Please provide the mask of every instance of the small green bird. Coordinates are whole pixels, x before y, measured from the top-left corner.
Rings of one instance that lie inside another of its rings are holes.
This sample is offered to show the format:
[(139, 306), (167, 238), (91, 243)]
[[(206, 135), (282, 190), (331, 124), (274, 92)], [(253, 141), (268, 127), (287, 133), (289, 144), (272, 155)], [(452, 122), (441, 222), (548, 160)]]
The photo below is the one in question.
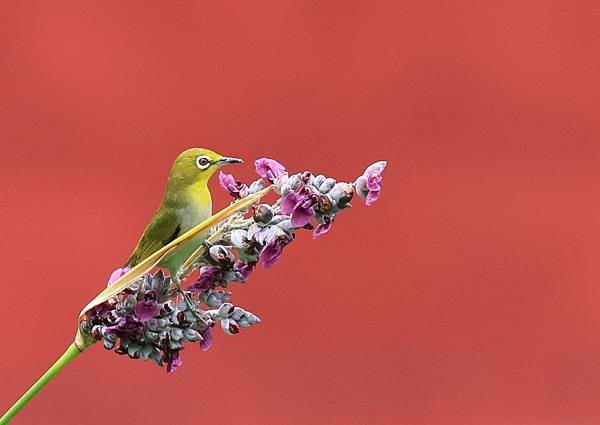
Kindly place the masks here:
[[(226, 157), (204, 148), (191, 148), (181, 153), (176, 159), (170, 172), (165, 193), (161, 204), (146, 228), (133, 252), (130, 256), (125, 266), (133, 267), (155, 252), (212, 215), (212, 201), (210, 192), (207, 185), (209, 179), (217, 169), (225, 165), (244, 162), (241, 159)], [(163, 259), (159, 265), (170, 270), (171, 276), (175, 278), (186, 258), (200, 246), (205, 239), (207, 233), (202, 233), (194, 237), (174, 252)]]

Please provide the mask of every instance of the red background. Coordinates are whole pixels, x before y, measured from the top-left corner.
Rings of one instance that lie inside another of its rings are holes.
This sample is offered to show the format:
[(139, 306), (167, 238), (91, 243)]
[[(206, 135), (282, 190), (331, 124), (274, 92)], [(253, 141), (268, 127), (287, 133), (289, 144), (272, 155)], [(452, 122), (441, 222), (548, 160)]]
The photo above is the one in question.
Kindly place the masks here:
[[(171, 161), (184, 147), (203, 146), (251, 160), (264, 155), (279, 159), (292, 171), (309, 169), (350, 180), (375, 160), (388, 159), (383, 196), (371, 209), (359, 204), (339, 218), (332, 232), (317, 241), (302, 234), (274, 270), (257, 272), (247, 286), (235, 289), (234, 301), (258, 314), (264, 323), (233, 338), (220, 334), (208, 354), (190, 347), (184, 351), (185, 366), (172, 376), (149, 363), (130, 361), (95, 346), (67, 367), (18, 416), (14, 424), (196, 423), (315, 424), (592, 424), (600, 422), (600, 299), (598, 259), (600, 247), (599, 3), (566, 1), (274, 1), (236, 2), (4, 2), (0, 8), (0, 136), (2, 303), (3, 330), (0, 346), (0, 410), (6, 409), (55, 359), (73, 338), (76, 314), (105, 284), (108, 274), (127, 257), (160, 200)], [(235, 170), (237, 177), (250, 180), (253, 168), (249, 163)], [(215, 187), (215, 207), (224, 207), (227, 197)]]

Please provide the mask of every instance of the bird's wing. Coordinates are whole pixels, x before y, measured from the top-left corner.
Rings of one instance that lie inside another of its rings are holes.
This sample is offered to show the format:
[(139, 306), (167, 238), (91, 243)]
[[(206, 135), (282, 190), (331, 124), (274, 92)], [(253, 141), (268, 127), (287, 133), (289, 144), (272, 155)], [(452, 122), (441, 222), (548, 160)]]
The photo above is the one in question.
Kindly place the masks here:
[(168, 244), (179, 236), (181, 230), (181, 226), (174, 210), (163, 208), (153, 218), (146, 228), (133, 252), (127, 261), (126, 265), (132, 267), (136, 265), (152, 254)]

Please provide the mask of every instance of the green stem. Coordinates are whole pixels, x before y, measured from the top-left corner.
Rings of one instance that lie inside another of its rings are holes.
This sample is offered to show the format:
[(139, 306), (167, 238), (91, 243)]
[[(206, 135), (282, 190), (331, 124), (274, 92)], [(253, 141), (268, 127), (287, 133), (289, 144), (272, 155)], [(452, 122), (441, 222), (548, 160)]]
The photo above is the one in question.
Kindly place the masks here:
[(65, 352), (43, 376), (18, 400), (12, 406), (0, 419), (0, 425), (4, 425), (8, 423), (29, 401), (47, 382), (67, 364), (81, 353), (81, 352), (73, 342)]

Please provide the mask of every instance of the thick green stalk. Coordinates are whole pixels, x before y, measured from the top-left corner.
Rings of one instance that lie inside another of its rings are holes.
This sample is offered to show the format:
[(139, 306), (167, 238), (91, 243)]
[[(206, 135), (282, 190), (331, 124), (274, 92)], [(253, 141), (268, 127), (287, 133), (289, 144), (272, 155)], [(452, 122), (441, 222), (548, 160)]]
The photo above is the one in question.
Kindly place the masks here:
[(4, 425), (8, 423), (28, 402), (47, 382), (67, 364), (81, 353), (81, 352), (73, 342), (65, 352), (43, 376), (18, 400), (12, 406), (0, 419), (0, 425)]

